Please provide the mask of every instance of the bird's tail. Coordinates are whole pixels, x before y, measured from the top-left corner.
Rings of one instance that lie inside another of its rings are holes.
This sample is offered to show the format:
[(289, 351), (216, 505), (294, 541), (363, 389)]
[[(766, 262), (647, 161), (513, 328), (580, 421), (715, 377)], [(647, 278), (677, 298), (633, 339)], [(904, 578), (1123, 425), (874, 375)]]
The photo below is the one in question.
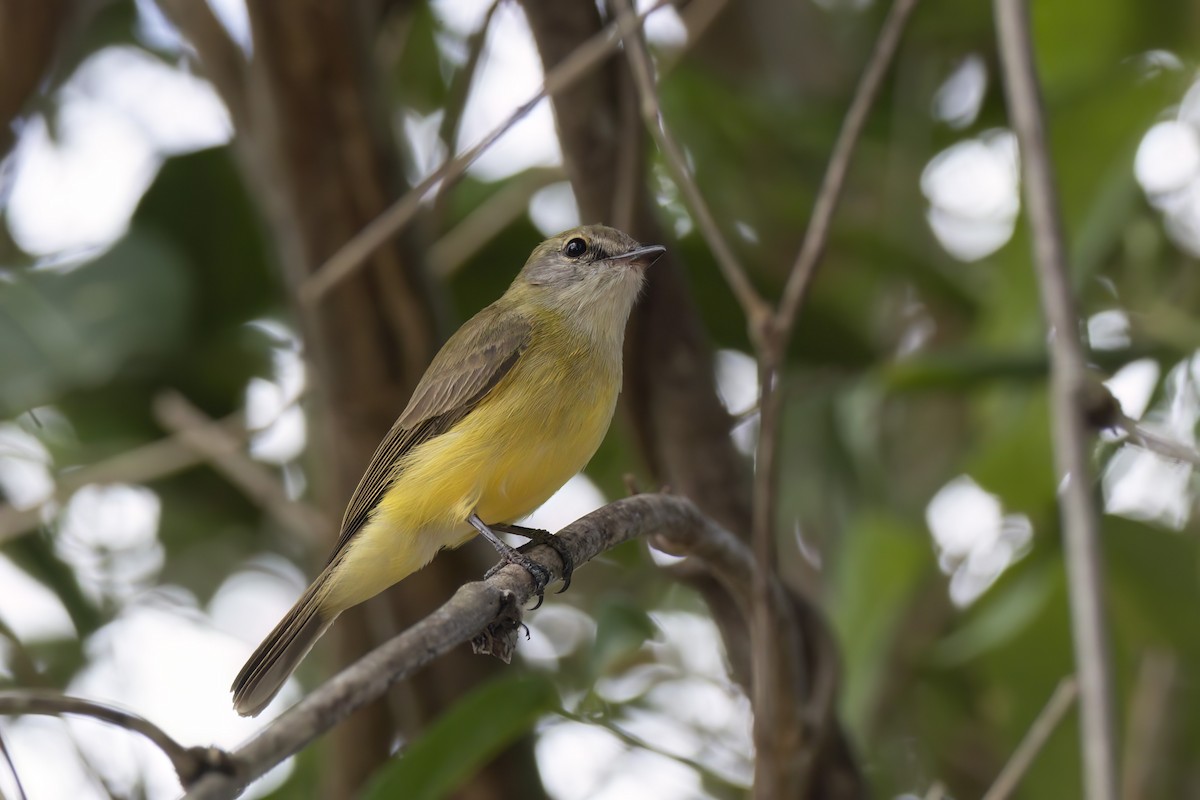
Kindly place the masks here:
[(337, 613), (322, 612), (320, 607), (328, 574), (328, 569), (313, 582), (297, 602), (252, 654), (232, 684), (233, 700), (237, 713), (243, 716), (257, 716), (272, 700), (286, 680), (320, 637), (336, 619)]

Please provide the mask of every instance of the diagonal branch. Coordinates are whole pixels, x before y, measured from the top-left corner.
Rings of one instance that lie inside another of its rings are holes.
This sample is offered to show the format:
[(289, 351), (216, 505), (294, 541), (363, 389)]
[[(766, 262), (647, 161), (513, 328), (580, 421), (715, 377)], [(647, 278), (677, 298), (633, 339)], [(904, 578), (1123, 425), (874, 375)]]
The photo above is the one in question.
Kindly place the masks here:
[(17, 794), (18, 800), (29, 800), (26, 793), (14, 760), (7, 745), (2, 731), (0, 731), (0, 754), (8, 770), (12, 777)]
[(1142, 448), (1166, 458), (1195, 467), (1200, 467), (1200, 453), (1193, 447), (1154, 432), (1123, 413), (1118, 412), (1115, 422), (1115, 426), (1129, 435), (1129, 441)]
[(152, 723), (140, 716), (106, 704), (51, 692), (35, 690), (0, 691), (0, 715), (46, 715), (57, 716), (68, 714), (88, 716), (142, 735), (162, 751), (171, 762), (182, 784), (186, 787), (203, 774), (232, 774), (233, 766), (227, 753), (215, 747), (185, 747)]
[[(602, 63), (617, 48), (616, 23), (606, 27), (581, 46), (545, 77), (541, 90), (519, 107), (500, 125), (469, 149), (449, 160), (398, 199), (328, 258), (302, 285), (300, 292), (302, 301), (312, 304), (354, 271), (392, 236), (404, 228), (416, 214), (424, 197), (439, 183), (451, 183), (461, 177), (476, 160), (515, 124), (529, 114), (542, 100), (568, 88)], [(660, 0), (638, 17), (639, 25), (652, 13), (669, 4), (671, 0)]]
[[(510, 649), (520, 627), (521, 610), (535, 589), (528, 571), (510, 564), (485, 580), (464, 585), (439, 609), (322, 685), (232, 754), (234, 773), (213, 772), (200, 779), (186, 796), (191, 800), (235, 797), (246, 785), (386, 691), (390, 685), (464, 643), (472, 642), (478, 649), (503, 654)], [(736, 537), (702, 514), (689, 500), (669, 495), (649, 494), (619, 500), (572, 523), (557, 534), (558, 543), (567, 549), (577, 567), (622, 542), (641, 536), (655, 536), (655, 546), (701, 559), (734, 596), (747, 602), (760, 578), (749, 550)], [(556, 578), (561, 575), (562, 562), (553, 548), (540, 544), (525, 551)], [(768, 580), (780, 619), (795, 627), (789, 616), (787, 593), (777, 580)]]
[(1086, 795), (1093, 800), (1117, 800), (1117, 755), (1110, 652), (1105, 622), (1099, 516), (1092, 492), (1091, 445), (1085, 404), (1089, 378), (1079, 330), (1079, 316), (1072, 290), (1056, 185), (1048, 150), (1043, 111), (1032, 46), (1027, 5), (1023, 0), (994, 0), (1003, 78), (1008, 106), (1020, 148), (1026, 206), (1033, 239), (1034, 259), (1046, 322), (1050, 330), (1052, 425), (1060, 508), (1064, 537), (1076, 665), (1080, 688), (1082, 750)]
[(663, 155), (674, 180), (684, 197), (730, 288), (746, 316), (752, 340), (757, 341), (763, 324), (769, 319), (770, 310), (766, 302), (757, 292), (722, 232), (689, 170), (683, 151), (671, 133), (662, 116), (652, 65), (638, 25), (634, 24), (633, 11), (629, 0), (618, 0), (620, 11), (618, 23), (640, 102), (639, 107), (645, 122)]
[(154, 400), (154, 415), (161, 425), (180, 438), (183, 444), (207, 460), (213, 468), (239, 489), (253, 502), (310, 545), (315, 543), (320, 531), (331, 529), (332, 525), (322, 512), (309, 504), (288, 497), (283, 485), (267, 468), (244, 453), (242, 438), (223, 430), (182, 395), (173, 391), (165, 391)]
[(235, 129), (246, 133), (250, 120), (247, 96), (246, 75), (247, 62), (241, 50), (218, 19), (209, 3), (192, 0), (157, 0), (161, 10), (181, 32), (194, 51), (198, 64), (229, 110)]
[(1037, 756), (1075, 702), (1078, 695), (1078, 685), (1073, 676), (1067, 676), (1060, 681), (1052, 695), (1014, 752), (984, 796), (982, 800), (1004, 800), (1012, 795)]
[(895, 0), (888, 14), (844, 119), (827, 166), (800, 249), (784, 289), (776, 321), (778, 337), (785, 347), (824, 250), (852, 157), (870, 112), (878, 97), (887, 71), (894, 58), (909, 17), (919, 0)]
[[(188, 446), (183, 436), (176, 434), (118, 454), (99, 462), (66, 472), (58, 477), (54, 494), (46, 502), (62, 503), (79, 489), (91, 483), (112, 483), (116, 482), (143, 483), (172, 475), (205, 462), (205, 458)], [(38, 506), (20, 509), (0, 504), (0, 543), (37, 528), (41, 521), (45, 503)], [(244, 434), (241, 414), (234, 414), (219, 421), (212, 422), (193, 432), (199, 436), (212, 435), (239, 439)]]

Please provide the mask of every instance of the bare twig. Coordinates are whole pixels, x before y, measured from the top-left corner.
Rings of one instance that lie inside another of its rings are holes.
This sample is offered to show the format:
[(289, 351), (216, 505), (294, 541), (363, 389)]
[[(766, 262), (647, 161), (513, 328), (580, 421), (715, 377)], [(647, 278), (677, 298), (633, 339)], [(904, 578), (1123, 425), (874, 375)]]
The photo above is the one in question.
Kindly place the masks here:
[(769, 306), (757, 292), (722, 232), (689, 170), (683, 151), (670, 132), (662, 116), (650, 57), (634, 18), (629, 0), (618, 0), (620, 11), (618, 22), (639, 97), (642, 116), (664, 157), (674, 180), (683, 195), (731, 290), (745, 313), (752, 338), (757, 339), (770, 314)]
[[(510, 564), (485, 580), (464, 585), (435, 612), (322, 685), (233, 754), (234, 775), (210, 773), (197, 782), (187, 796), (192, 800), (235, 797), (247, 784), (388, 689), (390, 685), (468, 640), (502, 656), (510, 651), (519, 627), (520, 609), (530, 598), (534, 587), (528, 571)], [(654, 535), (661, 547), (703, 560), (736, 597), (746, 602), (759, 578), (749, 551), (737, 538), (700, 513), (689, 500), (668, 495), (654, 494), (621, 499), (566, 526), (556, 537), (578, 566), (619, 543), (641, 536)], [(555, 550), (543, 544), (527, 549), (527, 555), (558, 578), (563, 565)], [(786, 594), (777, 581), (771, 580), (777, 603), (786, 604)]]
[[(392, 236), (405, 227), (417, 212), (425, 195), (439, 183), (456, 181), (487, 149), (515, 124), (527, 115), (544, 99), (569, 87), (596, 67), (616, 49), (619, 41), (616, 23), (609, 25), (582, 45), (545, 77), (542, 88), (529, 100), (513, 112), (505, 121), (476, 144), (454, 158), (450, 159), (401, 197), (341, 247), (304, 281), (300, 289), (300, 298), (304, 303), (314, 304), (330, 289), (349, 275)], [(663, 6), (670, 4), (670, 0), (661, 0), (638, 17), (639, 23)]]
[(0, 715), (41, 715), (58, 716), (72, 714), (91, 717), (139, 734), (148, 739), (167, 756), (184, 786), (188, 786), (201, 775), (208, 773), (232, 774), (232, 763), (227, 753), (215, 747), (184, 747), (159, 728), (140, 716), (106, 704), (51, 692), (35, 690), (0, 691)]
[[(64, 502), (77, 490), (89, 484), (122, 482), (141, 483), (163, 478), (203, 463), (205, 459), (186, 444), (181, 436), (175, 435), (119, 454), (99, 462), (64, 473), (58, 478), (55, 493), (48, 502)], [(0, 506), (0, 543), (34, 529), (41, 523), (42, 506), (25, 509), (17, 509), (10, 506)], [(241, 414), (236, 414), (212, 424), (201, 433), (238, 437), (242, 430)]]
[(598, 726), (611, 733), (628, 746), (645, 750), (675, 761), (689, 767), (708, 780), (722, 785), (735, 786), (730, 780), (718, 773), (701, 761), (669, 751), (628, 731), (607, 717), (593, 718), (570, 712), (564, 709), (560, 709), (555, 712), (564, 719), (581, 724)]
[(1067, 676), (1060, 681), (1054, 692), (992, 785), (984, 796), (982, 800), (1004, 800), (1012, 795), (1034, 760), (1067, 713), (1078, 696), (1078, 686), (1073, 676)]
[(1173, 719), (1178, 708), (1171, 701), (1177, 687), (1178, 671), (1178, 657), (1168, 650), (1150, 650), (1141, 658), (1130, 705), (1128, 730), (1126, 736), (1122, 775), (1123, 781), (1121, 800), (1141, 800), (1162, 795), (1155, 783), (1164, 774), (1161, 768), (1170, 749)]
[(895, 0), (885, 21), (842, 124), (819, 190), (801, 247), (784, 289), (776, 322), (779, 337), (785, 348), (823, 252), (853, 154), (870, 111), (877, 99), (888, 69), (895, 55), (908, 19), (919, 0)]
[[(918, 0), (896, 0), (883, 26), (836, 141), (799, 254), (788, 278), (778, 311), (766, 321), (766, 327), (757, 331), (760, 423), (756, 454), (753, 493), (752, 542), (759, 569), (765, 571), (775, 564), (775, 521), (779, 474), (777, 453), (780, 445), (783, 406), (782, 369), (790, 335), (825, 246), (849, 165), (866, 119), (877, 98), (886, 73), (896, 53), (904, 28)], [(755, 607), (753, 640), (757, 648), (752, 663), (754, 672), (755, 744), (760, 759), (755, 784), (756, 796), (765, 798), (786, 795), (785, 785), (772, 782), (771, 776), (783, 776), (792, 760), (787, 749), (788, 743), (780, 741), (771, 698), (774, 690), (769, 673), (775, 657), (776, 642), (768, 636), (778, 623), (770, 617), (770, 605), (760, 600)], [(807, 784), (808, 776), (802, 773), (798, 779), (800, 787)], [(826, 715), (821, 718), (822, 726), (830, 718)], [(823, 727), (814, 732), (821, 737)]]
[(533, 169), (509, 181), (451, 230), (443, 235), (430, 247), (428, 258), (434, 273), (441, 279), (452, 277), (461, 267), (515, 219), (525, 213), (530, 199), (539, 190), (551, 184), (565, 179), (565, 172), (556, 166), (542, 169)]
[(190, 0), (157, 0), (160, 8), (179, 30), (194, 50), (199, 64), (228, 109), (235, 128), (244, 132), (248, 131), (249, 119), (246, 84), (246, 60), (241, 50), (215, 15), (209, 3)]
[(1116, 427), (1128, 434), (1131, 442), (1145, 449), (1167, 458), (1196, 467), (1200, 467), (1200, 453), (1193, 447), (1160, 435), (1141, 425), (1135, 420), (1119, 412), (1115, 421)]
[(0, 753), (13, 779), (17, 794), (18, 800), (28, 800), (27, 796), (18, 771), (13, 758), (6, 743), (2, 729), (0, 732)]
[(1091, 445), (1084, 402), (1088, 386), (1087, 366), (1079, 331), (1079, 314), (1073, 297), (1055, 180), (1049, 154), (1025, 0), (994, 0), (1002, 69), (1009, 110), (1020, 148), (1025, 198), (1044, 313), (1051, 335), (1051, 382), (1054, 450), (1059, 484), (1060, 512), (1063, 525), (1076, 664), (1081, 696), (1081, 729), (1086, 796), (1094, 800), (1116, 800), (1118, 783), (1116, 773), (1117, 754), (1110, 654), (1105, 621), (1098, 513), (1092, 492)]
[[(442, 121), (439, 127), (439, 137), (446, 147), (449, 154), (454, 152), (458, 133), (470, 94), (470, 90), (481, 62), (490, 29), (503, 0), (492, 0), (478, 28), (470, 34), (466, 43), (467, 55), (462, 67), (455, 72), (447, 92)], [(432, 227), (441, 230), (449, 195), (450, 182), (443, 182), (439, 187), (433, 202)]]
[(489, 31), (496, 14), (504, 0), (492, 0), (478, 28), (470, 34), (466, 43), (467, 55), (462, 67), (455, 72), (447, 92), (444, 116), (439, 127), (439, 137), (452, 152), (473, 82), (484, 52)]
[(306, 503), (291, 499), (278, 479), (264, 466), (248, 457), (243, 451), (243, 442), (237, 437), (214, 426), (212, 420), (179, 393), (168, 390), (155, 399), (154, 412), (159, 424), (180, 438), (183, 443), (201, 456), (249, 499), (310, 544), (315, 543), (323, 531), (333, 530), (333, 524), (320, 511)]

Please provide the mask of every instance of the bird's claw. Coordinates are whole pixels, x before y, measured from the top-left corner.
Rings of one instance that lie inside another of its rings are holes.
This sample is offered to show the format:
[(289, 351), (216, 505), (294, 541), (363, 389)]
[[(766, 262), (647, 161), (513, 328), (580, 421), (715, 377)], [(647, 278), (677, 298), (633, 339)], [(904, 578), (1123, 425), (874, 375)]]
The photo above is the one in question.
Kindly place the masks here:
[(495, 574), (509, 564), (515, 564), (525, 569), (530, 575), (534, 582), (534, 594), (537, 598), (537, 603), (531, 610), (536, 610), (544, 603), (544, 591), (551, 578), (550, 572), (543, 566), (522, 553), (515, 550), (501, 553), (502, 561), (490, 569), (485, 575), (485, 579), (491, 578)]
[(566, 545), (554, 535), (545, 530), (512, 525), (495, 527), (500, 530), (526, 538), (529, 542), (522, 550), (526, 547), (541, 545), (546, 545), (555, 551), (563, 564), (562, 575), (563, 586), (556, 592), (561, 594), (567, 590), (571, 583), (574, 567), (573, 559)]

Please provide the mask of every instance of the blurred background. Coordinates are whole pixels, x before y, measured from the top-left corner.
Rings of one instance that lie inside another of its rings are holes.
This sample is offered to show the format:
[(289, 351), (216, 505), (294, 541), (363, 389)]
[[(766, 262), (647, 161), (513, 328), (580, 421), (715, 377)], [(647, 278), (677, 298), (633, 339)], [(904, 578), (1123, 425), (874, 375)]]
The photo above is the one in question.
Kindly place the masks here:
[[(477, 0), (321, 2), (99, 0), (0, 0), (0, 616), (0, 687), (50, 687), (132, 708), (186, 744), (235, 746), (347, 661), (429, 611), (495, 559), (484, 543), (447, 555), (324, 641), (262, 718), (238, 719), (227, 692), (237, 668), (324, 562), (347, 494), (441, 338), (502, 291), (539, 239), (595, 217), (580, 191), (609, 174), (564, 157), (550, 104), (544, 101), (489, 149), (461, 180), (427, 196), (413, 224), (343, 284), (306, 303), (305, 279), (344, 242), (445, 160), (479, 141), (540, 89), (548, 49), (577, 35), (537, 3)], [(989, 4), (928, 0), (919, 5), (857, 153), (831, 242), (788, 357), (778, 546), (783, 577), (819, 596), (842, 651), (841, 715), (873, 797), (921, 797), (938, 783), (951, 798), (983, 793), (1060, 680), (1074, 669), (1047, 417), (1045, 337), (1019, 193), (1017, 148), (1005, 116)], [(581, 569), (571, 589), (532, 614), (512, 667), (456, 653), (254, 785), (248, 797), (379, 797), (401, 784), (407, 797), (740, 798), (752, 779), (749, 703), (728, 672), (719, 633), (698, 593), (665, 577), (645, 543), (632, 543)], [(1032, 4), (1035, 36), (1074, 270), (1093, 362), (1129, 417), (1148, 430), (1192, 448), (1200, 409), (1200, 95), (1196, 0), (1045, 0)], [(644, 28), (658, 67), (663, 111), (720, 223), (766, 296), (777, 297), (801, 238), (827, 156), (888, 4), (877, 0), (690, 1), (651, 13)], [(1127, 798), (1200, 796), (1200, 605), (1197, 487), (1192, 468), (1106, 432), (1095, 450)], [(633, 122), (647, 196), (695, 305), (705, 376), (732, 417), (731, 450), (748, 470), (757, 432), (755, 367), (743, 320), (660, 159)], [(136, 737), (83, 719), (5, 718), (0, 730), (29, 798), (174, 798), (180, 789), (166, 758)], [(625, 492), (626, 473), (648, 486), (671, 481), (635, 384), (599, 455), (528, 523), (553, 530)], [(1055, 732), (1020, 790), (1025, 799), (1082, 796), (1075, 715)], [(385, 760), (398, 747), (421, 748), (421, 759)], [(12, 774), (0, 768), (0, 794), (17, 796)]]

